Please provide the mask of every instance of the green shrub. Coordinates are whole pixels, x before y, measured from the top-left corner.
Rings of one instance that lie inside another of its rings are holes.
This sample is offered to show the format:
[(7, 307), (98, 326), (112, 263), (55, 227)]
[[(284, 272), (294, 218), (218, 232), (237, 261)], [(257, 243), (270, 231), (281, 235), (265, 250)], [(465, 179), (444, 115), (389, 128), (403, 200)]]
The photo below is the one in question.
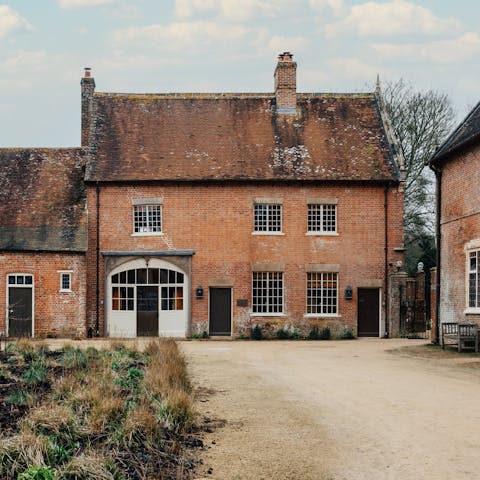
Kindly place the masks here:
[(312, 327), (309, 333), (308, 338), (310, 340), (316, 340), (320, 339), (320, 335), (318, 325), (317, 327), (316, 325)]
[(278, 330), (277, 329), (276, 335), (277, 339), (283, 340), (284, 339), (289, 339), (290, 337), (290, 333), (282, 328)]
[(323, 340), (330, 340), (331, 338), (331, 332), (329, 327), (324, 327), (320, 333), (320, 339)]
[(291, 339), (293, 339), (297, 340), (302, 338), (300, 333), (298, 331), (294, 331), (290, 336)]
[(30, 392), (23, 390), (14, 390), (6, 399), (9, 404), (20, 406), (31, 406), (34, 401), (34, 397)]
[(355, 339), (355, 335), (353, 333), (350, 329), (347, 329), (341, 334), (340, 339), (345, 340)]
[(32, 363), (26, 370), (23, 374), (22, 377), (25, 383), (36, 386), (45, 383), (47, 380), (47, 374), (48, 372), (47, 367), (39, 363)]
[(49, 467), (41, 466), (32, 466), (28, 468), (23, 472), (19, 474), (17, 480), (54, 480), (58, 478), (55, 473), (56, 472)]
[(251, 339), (254, 340), (262, 340), (263, 338), (263, 333), (261, 327), (258, 325), (257, 325), (252, 329), (251, 330)]

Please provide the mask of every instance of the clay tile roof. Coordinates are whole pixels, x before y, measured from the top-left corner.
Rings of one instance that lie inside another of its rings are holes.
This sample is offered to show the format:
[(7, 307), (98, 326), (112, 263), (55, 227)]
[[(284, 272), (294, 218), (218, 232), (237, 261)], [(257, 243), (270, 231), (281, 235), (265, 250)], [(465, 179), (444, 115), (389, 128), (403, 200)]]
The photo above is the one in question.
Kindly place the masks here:
[(441, 160), (463, 148), (477, 140), (480, 135), (480, 102), (475, 107), (460, 124), (447, 139), (444, 143), (436, 152), (432, 158), (430, 163), (436, 163)]
[(378, 101), (374, 94), (297, 94), (297, 115), (278, 115), (275, 111), (275, 97), (271, 94), (118, 94), (96, 93), (94, 99), (96, 112), (90, 149), (91, 161), (87, 169), (86, 181), (205, 180), (332, 180), (363, 181), (398, 180), (398, 172), (382, 121)]
[(81, 252), (86, 251), (86, 229), (85, 192), (83, 180), (85, 156), (80, 149), (0, 149), (0, 250), (9, 251), (21, 250), (28, 251), (60, 251)]

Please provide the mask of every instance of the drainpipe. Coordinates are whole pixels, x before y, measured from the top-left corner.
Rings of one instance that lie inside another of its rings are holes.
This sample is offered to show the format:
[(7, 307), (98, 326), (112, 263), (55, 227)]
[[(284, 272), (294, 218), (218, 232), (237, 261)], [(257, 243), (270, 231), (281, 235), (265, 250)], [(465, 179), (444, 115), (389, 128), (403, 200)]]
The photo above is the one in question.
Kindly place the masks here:
[(441, 228), (440, 224), (441, 214), (441, 192), (442, 170), (431, 164), (431, 168), (434, 170), (436, 178), (436, 255), (436, 265), (437, 269), (436, 276), (436, 284), (435, 288), (436, 292), (435, 310), (436, 314), (435, 337), (435, 344), (439, 344), (440, 333), (439, 335), (440, 315), (440, 296), (441, 286), (440, 282), (441, 266)]
[(99, 269), (100, 249), (99, 242), (100, 238), (100, 234), (99, 230), (100, 226), (100, 221), (99, 217), (100, 211), (100, 187), (98, 181), (96, 183), (96, 315), (95, 332), (95, 336), (99, 337), (99, 297), (100, 293), (99, 288)]
[(384, 239), (385, 243), (384, 252), (384, 264), (385, 286), (385, 327), (384, 338), (389, 338), (389, 313), (388, 311), (389, 307), (389, 294), (388, 290), (389, 286), (388, 275), (388, 200), (389, 186), (387, 185), (384, 189)]

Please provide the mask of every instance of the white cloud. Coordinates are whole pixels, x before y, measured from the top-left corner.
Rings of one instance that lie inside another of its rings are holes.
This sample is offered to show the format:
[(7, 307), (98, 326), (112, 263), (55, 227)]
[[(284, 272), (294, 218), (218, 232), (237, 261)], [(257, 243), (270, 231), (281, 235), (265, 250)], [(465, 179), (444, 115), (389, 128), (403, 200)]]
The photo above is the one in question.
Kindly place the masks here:
[(468, 32), (452, 39), (437, 41), (421, 44), (417, 43), (403, 44), (373, 44), (372, 47), (376, 52), (385, 57), (404, 60), (427, 61), (442, 64), (457, 62), (463, 62), (473, 58), (477, 58), (480, 53), (480, 34), (473, 32)]
[(404, 0), (393, 0), (386, 3), (380, 3), (372, 1), (353, 6), (346, 17), (338, 21), (325, 25), (325, 33), (328, 37), (344, 33), (354, 33), (361, 36), (380, 35), (391, 36), (396, 35), (449, 33), (453, 31), (457, 31), (460, 25), (459, 21), (453, 18), (442, 19), (434, 15), (431, 10)]
[(308, 38), (300, 36), (291, 37), (276, 35), (270, 36), (269, 32), (263, 30), (258, 36), (254, 43), (257, 51), (269, 56), (273, 58), (281, 52), (289, 51), (295, 54), (305, 50), (309, 43)]
[(15, 31), (24, 29), (26, 30), (30, 30), (33, 28), (27, 20), (22, 17), (15, 11), (7, 5), (0, 5), (0, 38), (5, 37), (9, 34)]
[(372, 84), (378, 72), (378, 68), (362, 61), (356, 58), (339, 58), (335, 59), (326, 60), (325, 64), (329, 73), (332, 78), (340, 78), (354, 80), (372, 81)]
[(302, 6), (303, 0), (175, 0), (175, 13), (178, 18), (183, 19), (190, 18), (198, 14), (214, 12), (219, 14), (231, 21), (237, 21), (242, 22), (253, 18), (259, 15), (266, 15), (270, 17), (276, 17), (280, 12), (284, 12), (286, 7)]
[(112, 3), (117, 0), (58, 0), (58, 3), (61, 8), (76, 8), (96, 6), (108, 4)]
[(309, 4), (312, 9), (322, 12), (325, 10), (329, 10), (336, 15), (340, 15), (344, 11), (345, 7), (343, 0), (309, 0)]
[(215, 42), (226, 42), (243, 38), (247, 38), (250, 31), (247, 27), (227, 25), (222, 25), (212, 22), (199, 22), (175, 22), (168, 25), (150, 25), (143, 27), (132, 27), (121, 30), (117, 30), (114, 34), (114, 38), (117, 43), (123, 44), (131, 42), (148, 42), (152, 45), (162, 50), (181, 50), (203, 44), (212, 44)]

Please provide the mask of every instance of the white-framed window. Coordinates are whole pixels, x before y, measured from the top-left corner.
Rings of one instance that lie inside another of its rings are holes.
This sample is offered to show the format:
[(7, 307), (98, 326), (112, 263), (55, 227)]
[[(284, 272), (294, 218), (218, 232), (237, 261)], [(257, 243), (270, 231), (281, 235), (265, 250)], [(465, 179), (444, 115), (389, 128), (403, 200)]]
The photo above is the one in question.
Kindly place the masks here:
[(308, 204), (307, 225), (307, 233), (336, 233), (337, 229), (337, 204)]
[(152, 234), (157, 234), (162, 233), (162, 204), (153, 204), (151, 205), (134, 205), (133, 210), (134, 233), (137, 234), (147, 233)]
[(254, 314), (283, 314), (284, 294), (283, 272), (253, 272), (252, 291), (252, 310)]
[(468, 308), (480, 308), (480, 250), (474, 250), (468, 252)]
[(59, 279), (60, 283), (60, 292), (71, 292), (72, 290), (72, 271), (58, 271), (59, 275), (60, 275)]
[(254, 203), (254, 233), (282, 233), (282, 205), (280, 204)]
[(13, 286), (20, 286), (31, 287), (33, 284), (33, 276), (28, 274), (9, 274), (8, 277), (8, 285)]
[(338, 273), (334, 272), (307, 272), (307, 315), (320, 315), (325, 316), (338, 314)]

